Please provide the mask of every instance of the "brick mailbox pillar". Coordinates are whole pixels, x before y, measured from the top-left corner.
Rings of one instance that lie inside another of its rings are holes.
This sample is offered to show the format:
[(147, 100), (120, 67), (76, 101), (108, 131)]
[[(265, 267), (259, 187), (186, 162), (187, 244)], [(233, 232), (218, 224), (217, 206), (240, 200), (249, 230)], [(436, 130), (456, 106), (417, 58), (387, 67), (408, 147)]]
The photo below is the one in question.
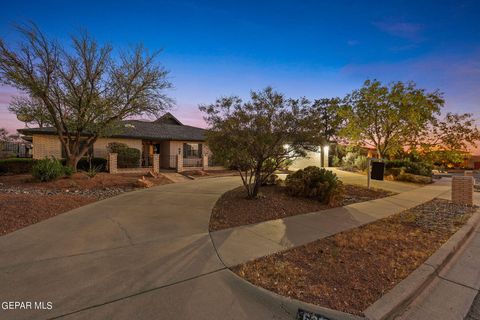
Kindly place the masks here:
[(452, 202), (458, 204), (469, 205), (473, 205), (474, 182), (474, 178), (471, 176), (454, 176), (452, 179)]
[(208, 170), (208, 154), (203, 154), (202, 157), (202, 169), (205, 170), (203, 171)]
[(117, 167), (117, 154), (115, 153), (109, 153), (108, 156), (108, 161), (109, 173), (114, 174), (115, 174), (118, 172)]
[(158, 154), (153, 154), (153, 172), (155, 173), (159, 173), (160, 171), (160, 155)]
[(177, 172), (183, 172), (183, 156), (180, 154), (176, 156), (176, 166)]

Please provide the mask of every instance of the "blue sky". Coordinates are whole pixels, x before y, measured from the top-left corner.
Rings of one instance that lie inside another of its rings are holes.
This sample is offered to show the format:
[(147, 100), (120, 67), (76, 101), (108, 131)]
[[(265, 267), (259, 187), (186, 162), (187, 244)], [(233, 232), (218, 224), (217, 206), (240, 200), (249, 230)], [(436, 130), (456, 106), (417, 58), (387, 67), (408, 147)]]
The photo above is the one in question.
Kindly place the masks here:
[[(438, 88), (445, 93), (448, 110), (459, 112), (474, 112), (480, 118), (480, 1), (224, 1), (85, 1), (16, 1), (3, 2), (0, 14), (0, 37), (9, 41), (16, 41), (12, 26), (16, 22), (30, 20), (35, 21), (46, 33), (63, 41), (68, 41), (69, 35), (83, 28), (87, 30), (101, 42), (109, 42), (116, 48), (124, 48), (140, 42), (152, 50), (163, 48), (161, 61), (171, 72), (169, 77), (175, 87), (169, 94), (177, 100), (177, 106), (173, 113), (188, 124), (203, 125), (202, 116), (197, 109), (198, 104), (213, 102), (216, 97), (234, 94), (246, 97), (251, 89), (260, 89), (269, 85), (293, 97), (305, 96), (311, 98), (341, 96), (358, 87), (368, 78), (375, 78), (386, 82), (394, 80), (413, 80), (421, 87), (431, 90)], [(0, 91), (0, 125), (12, 130), (21, 126), (6, 110), (9, 100), (15, 93), (12, 89), (3, 87)]]

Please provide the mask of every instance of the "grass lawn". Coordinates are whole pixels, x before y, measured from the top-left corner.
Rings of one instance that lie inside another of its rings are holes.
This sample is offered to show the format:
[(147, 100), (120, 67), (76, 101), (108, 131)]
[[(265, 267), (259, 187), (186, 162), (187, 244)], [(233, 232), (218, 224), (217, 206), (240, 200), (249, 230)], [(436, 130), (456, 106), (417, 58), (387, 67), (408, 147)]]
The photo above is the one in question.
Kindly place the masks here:
[[(210, 221), (210, 231), (214, 231), (239, 226), (292, 216), (327, 209), (332, 207), (313, 199), (294, 197), (287, 194), (284, 186), (276, 185), (274, 186), (265, 186), (261, 188), (261, 194), (259, 198), (254, 200), (250, 200), (246, 198), (246, 193), (243, 186), (229, 191), (222, 195), (213, 208), (212, 215)], [(371, 200), (393, 195), (393, 193), (387, 191), (376, 189), (368, 189), (364, 187), (353, 185), (344, 185), (345, 193), (342, 201), (336, 206), (342, 206), (358, 202)]]
[[(86, 174), (79, 172), (68, 178), (64, 178), (49, 182), (36, 182), (29, 174), (0, 176), (0, 235), (6, 234), (35, 223), (89, 203), (110, 197), (133, 190), (137, 181), (143, 175), (137, 174), (118, 174), (98, 173), (94, 178), (89, 178)], [(171, 183), (169, 179), (162, 177), (155, 178), (145, 177), (155, 185)]]
[(476, 208), (468, 206), (456, 205), (446, 200), (435, 199), (426, 203), (406, 211), (361, 227), (350, 230), (292, 249), (255, 260), (232, 268), (235, 273), (256, 285), (286, 296), (333, 309), (359, 315), (370, 305), (405, 278), (431, 255), (459, 229), (468, 219)]

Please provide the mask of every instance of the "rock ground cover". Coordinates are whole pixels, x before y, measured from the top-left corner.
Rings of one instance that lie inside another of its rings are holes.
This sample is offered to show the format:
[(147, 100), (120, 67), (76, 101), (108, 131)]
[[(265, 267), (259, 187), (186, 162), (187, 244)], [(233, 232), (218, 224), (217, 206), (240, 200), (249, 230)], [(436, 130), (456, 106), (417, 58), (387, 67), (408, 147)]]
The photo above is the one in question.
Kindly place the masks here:
[(349, 230), (309, 244), (265, 257), (231, 268), (235, 273), (256, 285), (286, 296), (322, 306), (362, 316), (362, 311), (405, 278), (431, 255), (457, 231), (468, 219), (476, 208), (454, 204), (446, 200), (435, 199), (426, 203), (406, 211), (355, 229)]
[[(318, 211), (327, 209), (332, 207), (317, 201), (319, 200), (291, 196), (287, 194), (284, 186), (276, 185), (274, 186), (262, 186), (260, 198), (252, 200), (246, 198), (246, 193), (243, 187), (240, 187), (227, 192), (218, 200), (213, 209), (210, 224), (210, 231), (214, 231), (234, 227), (287, 217), (305, 213)], [(376, 189), (368, 189), (364, 187), (353, 185), (344, 185), (344, 193), (343, 200), (336, 204), (336, 206), (342, 206), (358, 202), (367, 201), (392, 195), (394, 194), (387, 191)]]

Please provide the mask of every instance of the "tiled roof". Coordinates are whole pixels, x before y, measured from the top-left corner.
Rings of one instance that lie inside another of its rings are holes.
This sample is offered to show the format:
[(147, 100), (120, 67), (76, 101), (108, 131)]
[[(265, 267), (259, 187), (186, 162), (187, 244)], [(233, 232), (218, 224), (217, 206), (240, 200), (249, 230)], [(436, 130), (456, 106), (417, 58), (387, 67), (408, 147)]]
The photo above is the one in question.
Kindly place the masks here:
[[(153, 122), (137, 120), (127, 120), (122, 122), (124, 125), (121, 133), (112, 135), (112, 137), (123, 138), (135, 138), (149, 140), (180, 140), (203, 141), (205, 140), (205, 129), (185, 125), (157, 122)], [(16, 130), (25, 135), (40, 134), (56, 134), (56, 129), (52, 127), (47, 127), (43, 128), (29, 128)]]

